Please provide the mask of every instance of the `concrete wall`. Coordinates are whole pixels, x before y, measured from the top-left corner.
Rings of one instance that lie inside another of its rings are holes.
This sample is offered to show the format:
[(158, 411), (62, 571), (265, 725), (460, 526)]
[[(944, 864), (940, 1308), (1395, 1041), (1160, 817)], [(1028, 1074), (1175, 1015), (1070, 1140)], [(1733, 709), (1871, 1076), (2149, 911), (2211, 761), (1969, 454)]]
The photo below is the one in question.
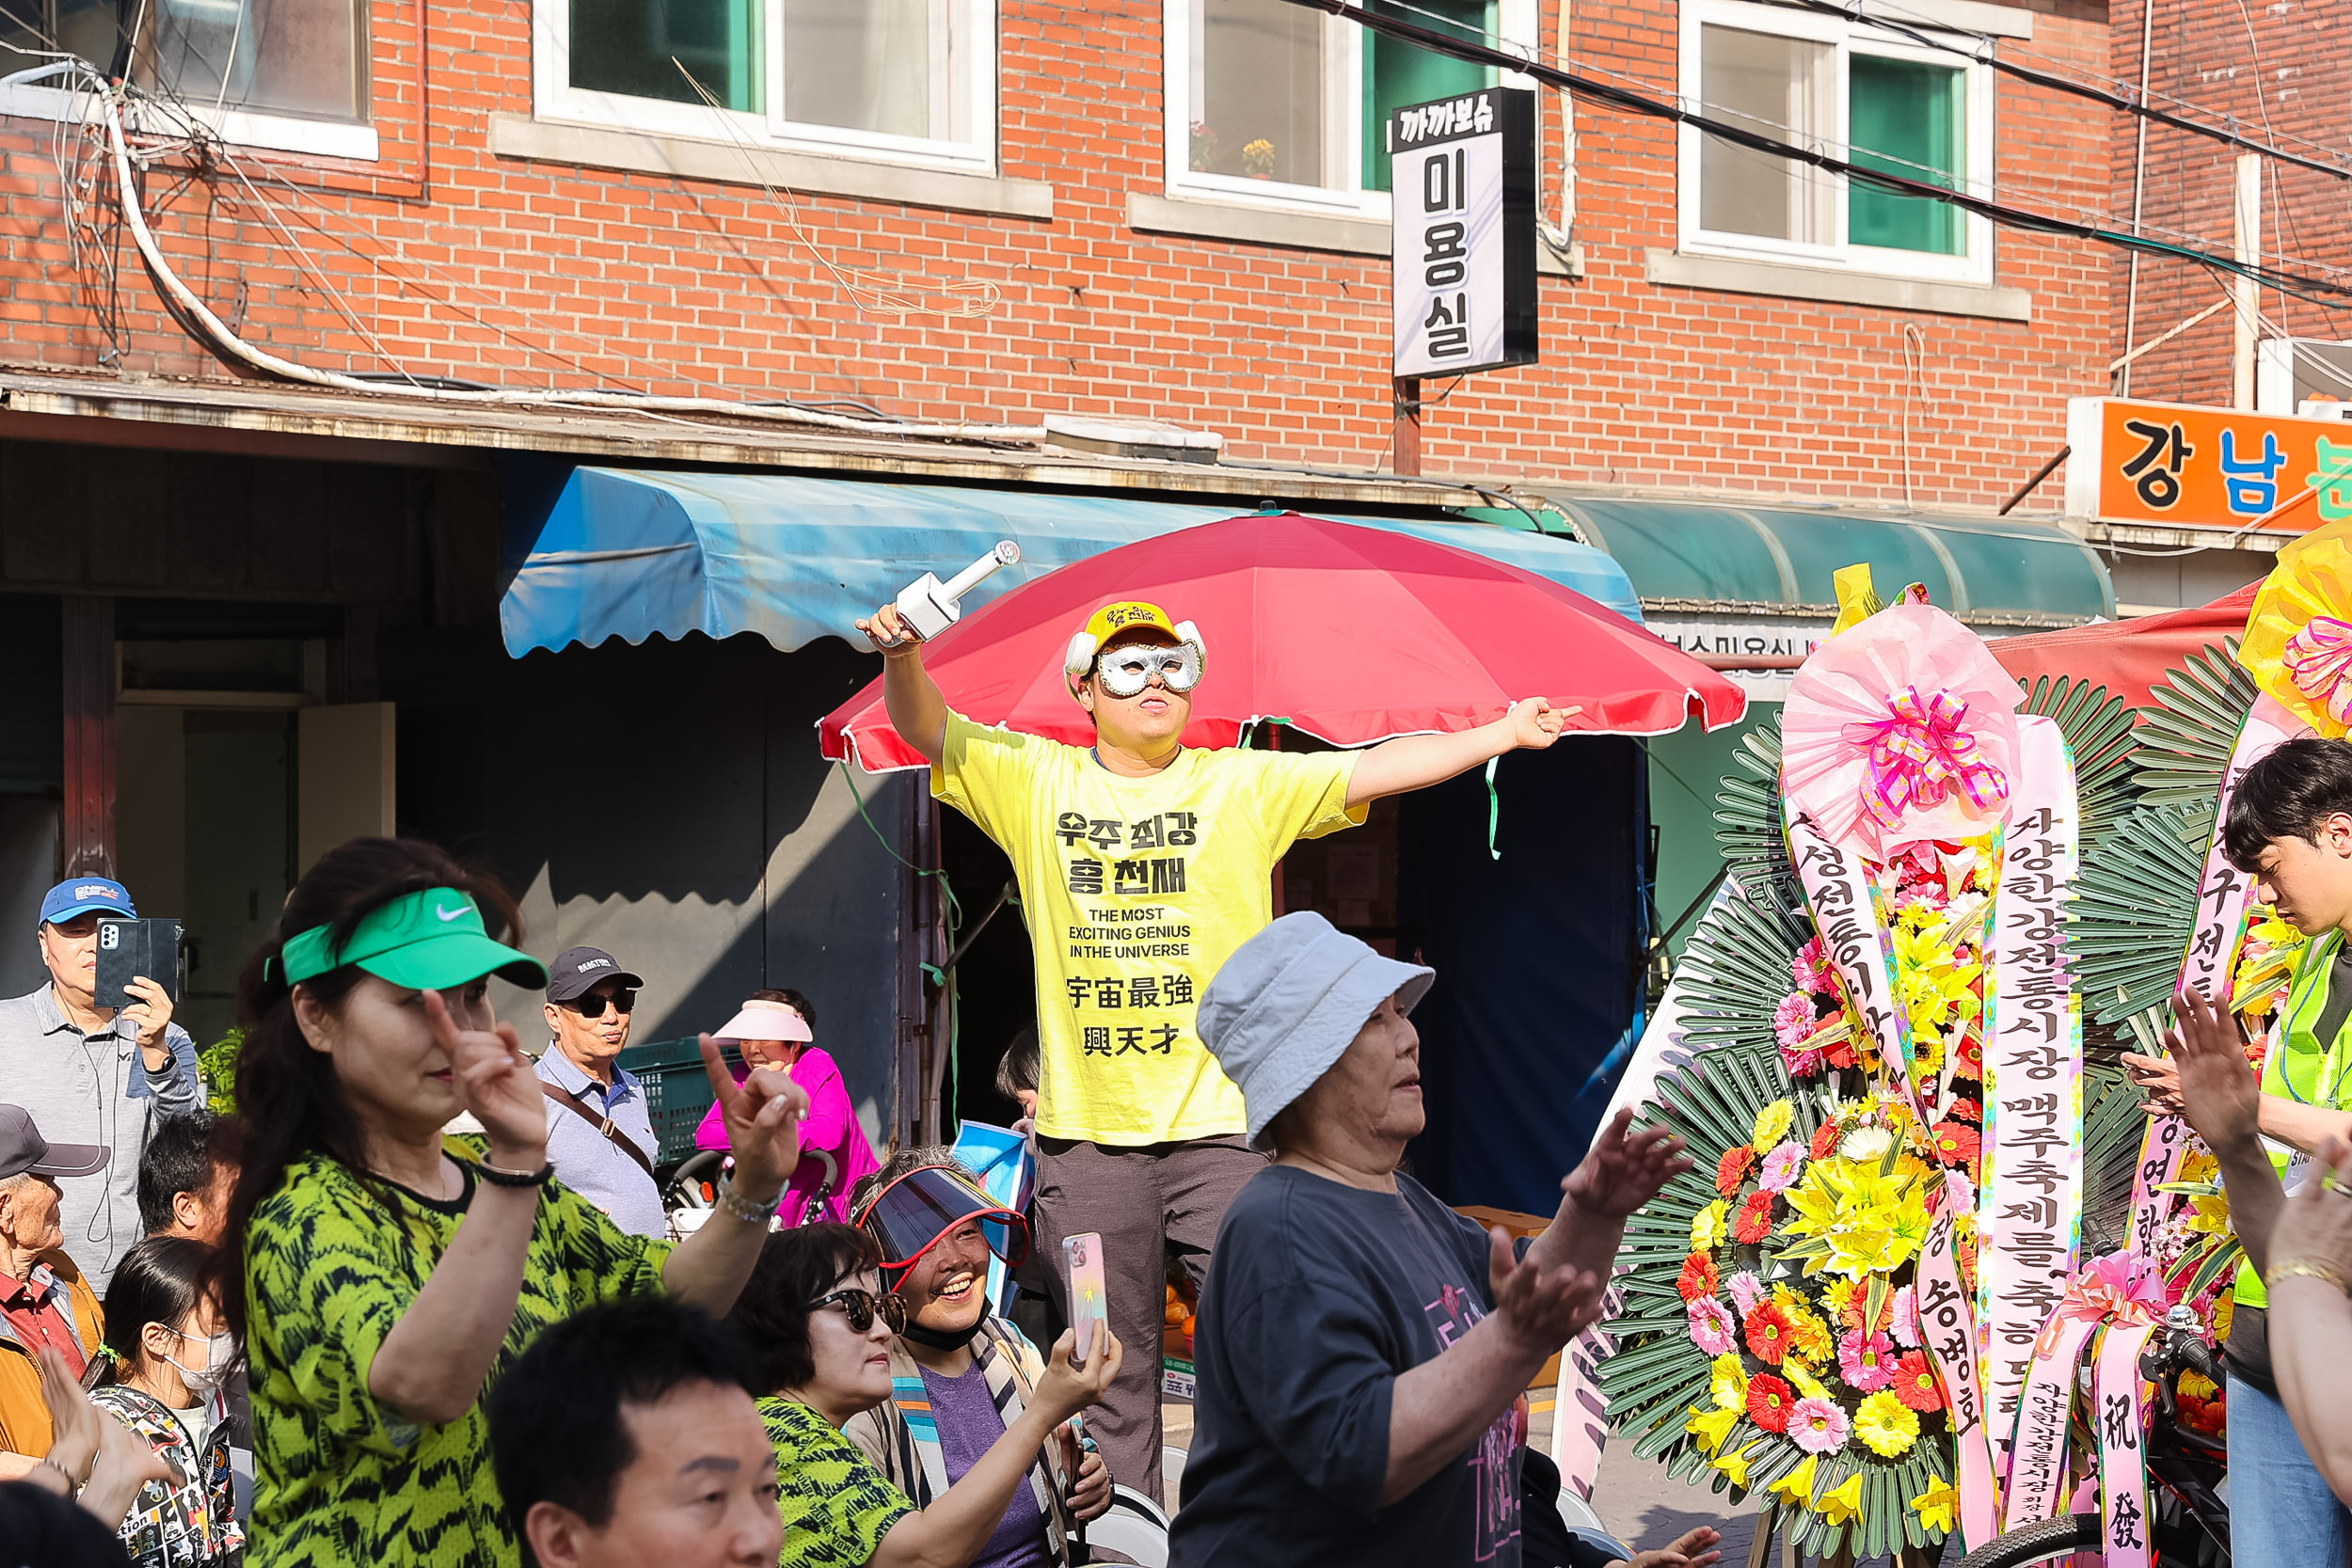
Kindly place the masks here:
[[(523, 901), (529, 950), (544, 958), (583, 942), (607, 948), (646, 980), (631, 1038), (641, 1044), (718, 1027), (751, 990), (789, 985), (808, 994), (818, 1012), (818, 1041), (837, 1057), (869, 1133), (879, 1139), (891, 1119), (896, 985), (902, 938), (898, 864), (857, 815), (847, 778), (817, 754), (815, 722), (879, 672), (879, 659), (831, 639), (788, 656), (752, 637), (569, 649), (510, 659), (489, 631), (446, 629), (386, 637), (378, 668), (382, 695), (399, 705), (399, 825), (497, 871)], [(544, 1037), (540, 995), (497, 985), (493, 1002), (535, 1049)], [(894, 832), (910, 776), (855, 781), (882, 831)]]

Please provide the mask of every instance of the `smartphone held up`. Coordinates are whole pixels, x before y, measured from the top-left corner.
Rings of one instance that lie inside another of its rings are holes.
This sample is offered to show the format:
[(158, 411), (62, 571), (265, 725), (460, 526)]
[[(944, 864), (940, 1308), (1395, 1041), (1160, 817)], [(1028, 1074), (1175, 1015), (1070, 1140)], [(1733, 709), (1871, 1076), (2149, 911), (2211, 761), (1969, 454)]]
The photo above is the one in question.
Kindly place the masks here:
[(1100, 1233), (1088, 1232), (1068, 1237), (1063, 1243), (1065, 1272), (1069, 1294), (1069, 1320), (1073, 1333), (1073, 1364), (1083, 1366), (1090, 1355), (1095, 1333), (1106, 1325), (1107, 1307)]

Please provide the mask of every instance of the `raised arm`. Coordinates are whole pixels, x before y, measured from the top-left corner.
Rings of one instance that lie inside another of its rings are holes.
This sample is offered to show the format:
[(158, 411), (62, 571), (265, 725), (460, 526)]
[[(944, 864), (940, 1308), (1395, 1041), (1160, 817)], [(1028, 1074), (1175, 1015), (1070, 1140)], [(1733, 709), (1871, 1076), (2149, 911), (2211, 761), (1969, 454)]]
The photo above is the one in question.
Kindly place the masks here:
[(1450, 734), (1400, 736), (1368, 749), (1357, 760), (1345, 802), (1352, 807), (1391, 795), (1408, 792), (1440, 783), (1514, 749), (1545, 749), (1551, 745), (1580, 708), (1555, 709), (1540, 697), (1517, 702), (1503, 718), (1474, 730)]
[(1096, 1336), (1086, 1366), (1073, 1369), (1069, 1359), (1075, 1337), (1066, 1330), (1050, 1353), (1033, 1400), (974, 1465), (929, 1507), (902, 1518), (884, 1535), (870, 1561), (874, 1568), (964, 1568), (977, 1556), (1002, 1519), (1017, 1487), (1024, 1484), (1041, 1449), (1069, 1418), (1101, 1400), (1123, 1361), (1123, 1347), (1106, 1331)]
[(736, 1164), (730, 1182), (736, 1203), (723, 1201), (719, 1212), (671, 1253), (662, 1272), (667, 1292), (716, 1317), (725, 1316), (750, 1276), (769, 1230), (769, 1220), (801, 1155), (803, 1122), (808, 1108), (808, 1096), (781, 1067), (755, 1069), (739, 1086), (726, 1069), (716, 1039), (707, 1034), (699, 1037), (700, 1049)]
[[(2309, 1110), (2259, 1092), (2256, 1078), (2247, 1062), (2236, 1019), (2225, 1006), (2192, 990), (2175, 997), (2176, 1026), (2166, 1035), (2177, 1097), (2186, 1119), (2217, 1159), (2229, 1201), (2232, 1226), (2258, 1275), (2267, 1267), (2270, 1236), (2285, 1194), (2258, 1133), (2269, 1131), (2264, 1112), (2273, 1104)], [(2307, 1147), (2318, 1147), (2325, 1131)]]
[(871, 617), (856, 621), (856, 626), (885, 657), (884, 689), (885, 703), (894, 729), (931, 763), (937, 766), (945, 756), (947, 706), (943, 693), (923, 666), (921, 639), (890, 604), (880, 607)]
[(1633, 1111), (1627, 1107), (1603, 1130), (1584, 1160), (1562, 1181), (1563, 1199), (1549, 1227), (1530, 1245), (1529, 1258), (1552, 1268), (1570, 1268), (1610, 1278), (1627, 1218), (1657, 1194), (1672, 1177), (1692, 1167), (1681, 1139), (1657, 1128), (1630, 1131)]
[(2317, 1150), (2321, 1172), (2282, 1203), (2270, 1236), (2270, 1264), (2265, 1275), (2270, 1312), (2269, 1338), (2279, 1391), (2308, 1454), (2339, 1499), (2352, 1499), (2352, 1406), (2341, 1397), (2344, 1367), (2352, 1363), (2352, 1301), (2346, 1301), (2345, 1280), (2352, 1275), (2352, 1201), (2347, 1201), (2347, 1187), (2352, 1187), (2352, 1145), (2331, 1137)]

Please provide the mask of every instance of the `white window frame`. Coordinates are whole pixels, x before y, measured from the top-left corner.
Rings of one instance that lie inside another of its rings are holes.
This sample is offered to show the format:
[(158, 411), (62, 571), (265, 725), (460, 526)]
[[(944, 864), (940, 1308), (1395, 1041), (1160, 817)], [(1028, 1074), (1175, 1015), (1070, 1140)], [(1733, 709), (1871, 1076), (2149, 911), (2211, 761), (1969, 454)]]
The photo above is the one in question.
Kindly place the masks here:
[[(533, 55), (533, 119), (688, 140), (747, 144), (761, 148), (988, 175), (997, 172), (997, 0), (932, 0), (936, 19), (961, 9), (964, 25), (958, 36), (971, 42), (952, 67), (961, 72), (961, 84), (937, 84), (946, 91), (959, 85), (971, 105), (972, 139), (913, 138), (787, 120), (783, 114), (784, 0), (765, 0), (762, 40), (766, 114), (714, 109), (705, 105), (573, 87), (569, 83), (570, 0), (532, 0)], [(934, 62), (935, 81), (943, 68)]]
[[(186, 110), (233, 147), (361, 162), (380, 161), (380, 135), (372, 121), (320, 119), (191, 103)], [(78, 123), (97, 123), (101, 117), (97, 96), (86, 90), (61, 88), (39, 81), (0, 84), (0, 115)], [(125, 111), (126, 129), (169, 137), (184, 135), (184, 128), (167, 112), (148, 108), (135, 101)]]
[[(1392, 214), (1389, 192), (1364, 189), (1361, 117), (1369, 112), (1361, 87), (1365, 26), (1350, 19), (1326, 14), (1327, 144), (1339, 147), (1339, 183), (1328, 187), (1194, 171), (1189, 167), (1190, 135), (1202, 65), (1192, 33), (1192, 0), (1163, 0), (1166, 192), (1169, 197), (1390, 222)], [(1539, 0), (1499, 0), (1496, 47), (1533, 58), (1540, 34)], [(1522, 72), (1502, 71), (1501, 86), (1531, 88), (1534, 83)]]
[[(1833, 46), (1836, 124), (1823, 150), (1846, 157), (1851, 60), (1853, 54), (1958, 69), (1964, 72), (1963, 100), (1967, 118), (1963, 191), (1988, 200), (1994, 197), (1994, 78), (1990, 65), (1957, 55), (1905, 43), (1879, 28), (1747, 0), (1684, 0), (1680, 9), (1680, 93), (1685, 105), (1704, 114), (1701, 30), (1709, 24)], [(1836, 179), (1834, 243), (1822, 245), (1706, 230), (1701, 223), (1700, 165), (1703, 132), (1687, 125), (1678, 128), (1678, 246), (1684, 253), (1774, 261), (1833, 271), (1991, 286), (1994, 281), (1994, 228), (1989, 220), (1969, 213), (1962, 214), (1963, 255), (1948, 256), (1849, 243), (1846, 181)]]

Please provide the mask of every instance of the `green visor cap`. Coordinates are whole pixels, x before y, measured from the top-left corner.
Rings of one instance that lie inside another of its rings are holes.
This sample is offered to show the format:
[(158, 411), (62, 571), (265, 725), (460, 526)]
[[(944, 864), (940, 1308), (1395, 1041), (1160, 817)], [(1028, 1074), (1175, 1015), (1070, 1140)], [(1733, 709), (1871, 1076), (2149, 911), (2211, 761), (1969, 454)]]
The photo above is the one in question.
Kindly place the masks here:
[(464, 892), (437, 887), (405, 895), (366, 915), (340, 949), (333, 944), (333, 926), (321, 926), (299, 933), (286, 942), (279, 960), (290, 987), (345, 965), (355, 965), (399, 987), (421, 990), (454, 990), (492, 974), (526, 989), (544, 990), (548, 978), (546, 966), (532, 957), (490, 939), (476, 902)]

